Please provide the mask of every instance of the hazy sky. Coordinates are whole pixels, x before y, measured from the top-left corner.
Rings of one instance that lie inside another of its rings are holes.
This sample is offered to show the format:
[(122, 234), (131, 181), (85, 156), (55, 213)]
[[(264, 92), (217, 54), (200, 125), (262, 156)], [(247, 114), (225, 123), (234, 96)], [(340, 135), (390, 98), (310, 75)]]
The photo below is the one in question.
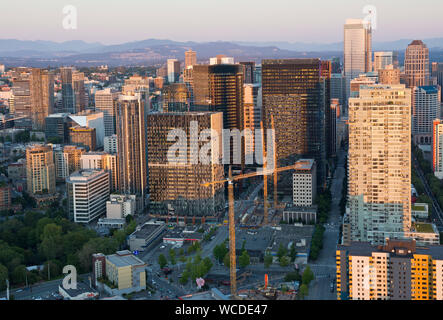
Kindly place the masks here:
[[(374, 33), (374, 41), (387, 41), (405, 38), (430, 38), (443, 36), (443, 1), (439, 0), (249, 0), (71, 0), (3, 0), (0, 6), (0, 24), (2, 32), (0, 38), (14, 38), (24, 40), (42, 40), (65, 41), (70, 40), (99, 41), (106, 44), (154, 38), (182, 41), (205, 41), (228, 40), (245, 41), (334, 42), (343, 41), (343, 25), (346, 18), (364, 18), (363, 7), (367, 5), (374, 5), (377, 10), (377, 29)], [(77, 7), (78, 23), (76, 30), (65, 30), (62, 23), (64, 16), (62, 10), (67, 4)]]

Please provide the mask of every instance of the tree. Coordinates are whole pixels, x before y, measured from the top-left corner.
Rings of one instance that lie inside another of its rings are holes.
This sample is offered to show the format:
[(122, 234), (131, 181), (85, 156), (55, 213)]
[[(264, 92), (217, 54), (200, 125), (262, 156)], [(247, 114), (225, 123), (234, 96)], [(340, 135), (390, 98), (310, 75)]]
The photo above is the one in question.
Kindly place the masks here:
[(42, 241), (40, 247), (41, 251), (48, 261), (49, 260), (54, 259), (62, 254), (63, 247), (62, 236), (62, 228), (54, 223), (51, 223), (44, 226), (42, 235), (41, 237)]
[(267, 253), (264, 258), (264, 264), (265, 268), (269, 268), (271, 265), (273, 261), (273, 257), (269, 254)]
[(6, 288), (6, 281), (8, 278), (8, 270), (4, 265), (0, 264), (0, 290), (5, 290)]
[(243, 268), (247, 267), (250, 263), (250, 257), (246, 250), (243, 250), (243, 252), (241, 256), (239, 258), (239, 264), (241, 268)]
[(284, 256), (288, 255), (287, 254), (287, 248), (284, 247), (282, 243), (280, 243), (279, 248), (277, 252), (277, 257), (280, 259)]
[(286, 282), (301, 281), (301, 277), (297, 270), (293, 272), (290, 272), (285, 276), (284, 281)]
[(176, 253), (174, 249), (170, 249), (169, 251), (169, 255), (170, 259), (172, 265), (175, 265), (176, 263)]
[(289, 266), (290, 262), (290, 258), (288, 256), (284, 256), (279, 259), (280, 265), (281, 267), (285, 267)]
[(299, 296), (301, 299), (305, 299), (303, 298), (306, 297), (309, 293), (309, 289), (307, 285), (306, 284), (302, 284), (300, 287), (299, 292)]
[(302, 283), (308, 285), (309, 285), (312, 280), (314, 280), (314, 275), (308, 264), (305, 269), (302, 275)]
[(158, 262), (160, 266), (161, 270), (162, 269), (167, 265), (167, 260), (165, 256), (163, 255), (165, 254), (160, 254), (158, 258)]
[(206, 270), (205, 274), (209, 273), (209, 272), (213, 266), (213, 264), (210, 258), (208, 257), (206, 257), (203, 261), (205, 268), (205, 272)]
[(185, 285), (188, 283), (190, 275), (188, 271), (186, 269), (182, 274), (179, 280), (180, 284)]
[(214, 258), (220, 262), (222, 262), (224, 258), (229, 251), (224, 243), (221, 244), (214, 247), (213, 252)]
[(20, 265), (16, 267), (12, 273), (12, 280), (14, 284), (22, 284), (26, 282), (26, 276), (28, 271), (27, 270), (25, 265)]
[(292, 243), (290, 250), (289, 256), (291, 260), (292, 264), (295, 261), (297, 254), (295, 247), (294, 243), (293, 245)]

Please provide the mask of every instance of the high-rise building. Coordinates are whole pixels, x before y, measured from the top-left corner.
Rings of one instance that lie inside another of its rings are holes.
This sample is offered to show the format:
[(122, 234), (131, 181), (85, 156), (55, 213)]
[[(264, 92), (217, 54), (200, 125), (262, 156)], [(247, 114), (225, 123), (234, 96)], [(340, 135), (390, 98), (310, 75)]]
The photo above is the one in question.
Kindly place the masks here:
[(350, 225), (350, 241), (368, 241), (372, 243), (384, 243), (386, 238), (403, 238), (411, 226), (411, 90), (402, 85), (369, 85), (360, 87), (359, 97), (349, 99), (349, 147), (348, 170), (349, 174), (348, 203), (347, 213)]
[[(148, 156), (150, 203), (150, 210), (160, 215), (166, 215), (172, 211), (177, 215), (182, 217), (199, 218), (217, 215), (224, 210), (224, 184), (217, 184), (203, 187), (204, 183), (222, 180), (224, 175), (223, 165), (221, 161), (221, 138), (217, 143), (215, 137), (208, 141), (199, 140), (198, 136), (203, 130), (214, 129), (220, 138), (222, 129), (222, 113), (206, 112), (188, 112), (186, 113), (157, 113), (148, 115)], [(169, 151), (175, 142), (167, 139), (169, 133), (175, 129), (181, 129), (186, 135), (186, 145), (183, 145), (184, 150), (178, 153), (187, 158), (172, 159), (168, 157)], [(201, 161), (201, 150), (210, 142), (210, 147), (204, 154), (208, 156), (207, 163)], [(197, 140), (196, 149), (192, 146)]]
[(84, 73), (80, 72), (73, 72), (72, 75), (72, 86), (74, 91), (75, 99), (75, 107), (76, 113), (86, 110), (87, 102), (87, 97), (85, 89), (85, 84), (84, 82), (85, 78)]
[(44, 70), (33, 68), (30, 77), (31, 115), (33, 129), (38, 130), (44, 130), (45, 126), (45, 118), (50, 115), (53, 111), (54, 101), (54, 77), (52, 73), (46, 70)]
[(104, 151), (111, 154), (117, 154), (118, 152), (118, 139), (116, 134), (113, 135), (109, 136), (108, 136), (104, 138)]
[(350, 85), (349, 98), (358, 97), (359, 97), (359, 93), (361, 86), (370, 85), (374, 84), (377, 82), (375, 80), (369, 77), (368, 77), (364, 74), (363, 74), (358, 77), (351, 80)]
[(190, 49), (191, 50), (186, 51), (185, 54), (185, 69), (187, 69), (187, 68), (197, 64), (197, 56), (196, 52)]
[(244, 79), (244, 83), (247, 84), (253, 84), (255, 81), (254, 76), (255, 66), (255, 62), (251, 61), (253, 62), (239, 62), (239, 64), (243, 66)]
[(56, 114), (52, 114), (45, 118), (45, 137), (47, 142), (58, 143), (68, 143), (69, 139), (69, 129), (70, 123), (69, 118), (69, 114), (65, 113), (58, 113)]
[(104, 152), (89, 152), (81, 154), (80, 165), (81, 169), (93, 169), (98, 170), (102, 169), (109, 172), (110, 178), (110, 187), (112, 192), (117, 191), (118, 189), (118, 181), (119, 177), (118, 166), (118, 159), (116, 154), (111, 154)]
[(224, 55), (218, 55), (215, 57), (210, 58), (210, 65), (221, 64), (234, 64), (234, 58), (232, 57), (228, 57)]
[(174, 83), (179, 81), (180, 71), (180, 62), (176, 59), (168, 59), (167, 62), (167, 66), (168, 82), (170, 83)]
[(387, 69), (385, 68), (389, 65), (394, 65), (394, 64), (396, 60), (396, 54), (393, 52), (374, 52), (374, 64), (373, 71), (377, 72), (382, 69)]
[(393, 65), (388, 65), (383, 69), (379, 69), (378, 72), (379, 78), (379, 82), (380, 84), (393, 85), (400, 84), (400, 69), (396, 68), (395, 69)]
[[(223, 113), (223, 129), (234, 129), (243, 130), (244, 103), (243, 70), (242, 65), (226, 64), (215, 64), (213, 65), (193, 65), (192, 78), (188, 80), (188, 87), (191, 87), (193, 101), (191, 111), (211, 111)], [(241, 150), (233, 150), (234, 145), (230, 143), (230, 154), (241, 154)], [(230, 164), (238, 165), (241, 163), (234, 163), (231, 160)], [(242, 154), (242, 164), (244, 159)]]
[(81, 223), (88, 224), (106, 213), (106, 203), (110, 195), (109, 178), (109, 173), (102, 170), (80, 170), (70, 175), (66, 181), (68, 200), (68, 213), (70, 218), (76, 223)]
[(432, 143), (433, 125), (433, 120), (440, 118), (441, 110), (441, 89), (437, 86), (421, 86), (412, 88), (413, 99), (412, 120), (412, 133), (415, 144), (425, 144), (429, 145)]
[(429, 63), (429, 50), (425, 44), (420, 40), (415, 40), (409, 44), (406, 50), (404, 66), (405, 70), (406, 82), (407, 87), (410, 88), (417, 86), (425, 86), (429, 85), (430, 76)]
[(443, 180), (443, 125), (442, 120), (436, 118), (433, 122), (433, 130), (432, 143), (433, 165), (433, 170), (436, 177)]
[(96, 150), (97, 146), (96, 139), (96, 130), (95, 128), (76, 126), (74, 127), (70, 127), (69, 130), (69, 143), (78, 146), (86, 148), (88, 151), (92, 151)]
[[(433, 71), (432, 75), (436, 80), (438, 86), (443, 87), (443, 63), (433, 63)], [(443, 94), (441, 98), (442, 98), (441, 102), (443, 102), (443, 96)]]
[(182, 83), (175, 83), (167, 85), (163, 89), (162, 94), (162, 98), (163, 112), (186, 112), (190, 111), (190, 95), (186, 84)]
[(278, 162), (289, 160), (293, 165), (295, 157), (314, 158), (317, 164), (318, 180), (318, 186), (323, 186), (326, 178), (325, 116), (325, 81), (321, 73), (321, 61), (317, 59), (285, 59), (281, 60), (263, 60), (262, 71), (263, 119), (265, 129), (271, 129), (271, 115), (274, 115), (276, 151)]
[(293, 173), (293, 205), (301, 207), (309, 207), (313, 205), (316, 198), (317, 189), (316, 165), (314, 159), (302, 159), (298, 161), (297, 160), (295, 169)]
[(12, 191), (10, 186), (4, 183), (0, 184), (0, 211), (3, 211), (10, 210), (12, 205), (11, 196)]
[(75, 126), (86, 127), (93, 129), (96, 135), (95, 140), (97, 147), (103, 147), (104, 141), (105, 132), (104, 119), (104, 112), (94, 112), (87, 110), (86, 111), (80, 112), (76, 114), (68, 115), (71, 122), (70, 126), (73, 127)]
[(14, 100), (14, 105), (13, 112), (16, 116), (20, 116), (31, 117), (31, 100), (30, 79), (24, 76), (13, 80), (13, 86), (12, 88)]
[(325, 114), (325, 142), (326, 156), (328, 159), (335, 156), (335, 126), (330, 122), (334, 119), (334, 122), (336, 117), (331, 114), (332, 111), (331, 106), (331, 80), (332, 76), (331, 71), (332, 67), (331, 62), (330, 60), (321, 61), (321, 75), (324, 80), (325, 84), (324, 98)]
[(334, 157), (335, 156), (337, 155), (337, 118), (339, 117), (341, 110), (341, 106), (339, 102), (339, 99), (331, 99), (330, 105), (329, 107), (330, 109), (329, 114), (330, 120), (329, 118), (330, 128), (330, 134), (328, 138), (329, 140), (328, 142), (330, 150), (330, 156)]
[(251, 134), (250, 139), (245, 139), (245, 155), (251, 154), (252, 155), (255, 151), (255, 130), (261, 130), (262, 112), (262, 90), (261, 85), (257, 84), (244, 84), (244, 112), (243, 119), (244, 123), (243, 126), (244, 130), (250, 130)]
[(443, 272), (443, 246), (437, 245), (432, 245), (425, 247), (419, 247), (414, 240), (402, 241), (388, 240), (385, 246), (376, 246), (366, 242), (354, 242), (347, 246), (339, 245), (336, 252), (337, 278), (337, 300), (443, 300), (443, 288), (442, 284)]
[(347, 88), (346, 93), (349, 98), (349, 89), (350, 81), (362, 74), (372, 71), (372, 27), (368, 21), (356, 19), (347, 19), (344, 28), (344, 74), (346, 78), (346, 82)]
[(95, 111), (103, 112), (104, 116), (104, 137), (111, 136), (116, 133), (115, 126), (115, 118), (114, 101), (118, 98), (118, 93), (109, 88), (95, 92)]
[(56, 175), (56, 180), (59, 181), (64, 182), (68, 176), (76, 171), (80, 170), (81, 166), (80, 160), (82, 155), (86, 152), (85, 148), (75, 146), (67, 145), (58, 147), (53, 150), (54, 154), (55, 169)]
[(33, 194), (37, 194), (41, 193), (46, 194), (52, 194), (56, 192), (55, 183), (55, 169), (52, 146), (44, 145), (32, 145), (26, 148), (26, 159), (27, 185), (28, 193)]
[(66, 67), (68, 68), (60, 68), (61, 79), (62, 85), (62, 98), (63, 112), (73, 114), (77, 112), (76, 108), (75, 95), (73, 84), (73, 72), (72, 68)]
[(331, 99), (339, 99), (339, 102), (341, 106), (343, 106), (347, 105), (346, 98), (346, 78), (340, 73), (332, 73), (331, 76)]
[(140, 94), (133, 95), (120, 95), (116, 102), (116, 118), (118, 145), (118, 164), (120, 176), (119, 177), (119, 191), (123, 194), (131, 194), (137, 196), (137, 211), (140, 212), (145, 208), (145, 203), (147, 191), (147, 165), (146, 132), (146, 125), (145, 106)]

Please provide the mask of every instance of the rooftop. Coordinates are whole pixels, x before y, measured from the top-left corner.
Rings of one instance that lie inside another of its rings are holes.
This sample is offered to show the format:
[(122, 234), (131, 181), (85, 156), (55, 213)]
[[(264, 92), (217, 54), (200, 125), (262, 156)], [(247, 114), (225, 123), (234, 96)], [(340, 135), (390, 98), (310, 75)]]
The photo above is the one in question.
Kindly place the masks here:
[(128, 250), (124, 250), (122, 251), (117, 251), (116, 254), (106, 256), (106, 259), (113, 264), (118, 267), (135, 266), (142, 266), (146, 264), (141, 260), (135, 256)]
[(311, 170), (315, 162), (315, 160), (313, 159), (299, 159), (295, 164), (295, 169), (298, 170)]
[(86, 170), (82, 170), (72, 173), (66, 181), (72, 183), (87, 182), (100, 176), (104, 174), (109, 174), (103, 170), (100, 170), (88, 169)]

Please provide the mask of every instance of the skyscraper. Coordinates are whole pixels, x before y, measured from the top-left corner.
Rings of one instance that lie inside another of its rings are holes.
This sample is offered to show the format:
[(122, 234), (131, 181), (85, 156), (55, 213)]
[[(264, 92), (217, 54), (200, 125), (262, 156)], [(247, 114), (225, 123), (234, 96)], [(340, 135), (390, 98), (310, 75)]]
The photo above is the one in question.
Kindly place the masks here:
[(196, 52), (190, 49), (191, 50), (186, 51), (185, 54), (185, 69), (187, 69), (187, 68), (197, 64), (197, 57)]
[(120, 174), (119, 181), (119, 191), (124, 194), (131, 194), (137, 196), (137, 211), (140, 212), (144, 210), (147, 191), (147, 172), (146, 127), (145, 109), (144, 102), (139, 93), (132, 95), (120, 95), (116, 102), (116, 119), (118, 143), (118, 165)]
[(31, 110), (31, 114), (33, 129), (38, 130), (44, 130), (45, 126), (45, 118), (53, 113), (54, 99), (54, 78), (52, 73), (46, 70), (44, 70), (33, 68), (31, 72), (30, 81)]
[(405, 234), (411, 227), (411, 106), (411, 90), (402, 85), (369, 85), (360, 87), (359, 97), (349, 99), (349, 156), (348, 165), (349, 179), (348, 212), (351, 230), (350, 239), (354, 241), (368, 241), (373, 243), (382, 244), (386, 238), (403, 238)]
[(405, 68), (406, 84), (409, 89), (416, 86), (425, 86), (429, 85), (430, 76), (429, 65), (429, 50), (425, 44), (420, 40), (415, 40), (409, 44), (406, 50), (404, 66)]
[(378, 70), (379, 78), (379, 83), (382, 84), (391, 85), (400, 84), (400, 69), (396, 68), (395, 69), (393, 65), (389, 65), (382, 69)]
[(175, 83), (164, 87), (162, 93), (162, 98), (163, 112), (185, 112), (190, 111), (190, 97), (188, 89), (185, 83)]
[[(179, 113), (171, 112), (169, 113), (157, 113), (148, 115), (148, 156), (150, 203), (150, 211), (160, 215), (165, 216), (172, 211), (176, 216), (194, 218), (213, 217), (224, 211), (224, 184), (205, 186), (201, 185), (208, 182), (223, 180), (224, 175), (223, 165), (221, 161), (221, 138), (218, 145), (215, 138), (208, 142), (198, 138), (202, 131), (213, 129), (220, 137), (222, 129), (222, 112), (193, 112)], [(176, 142), (167, 139), (168, 135), (174, 129), (182, 130), (186, 136), (184, 151), (185, 158), (180, 158), (174, 161), (169, 158), (169, 151)], [(204, 146), (209, 143), (210, 147), (204, 155), (208, 155), (208, 163), (203, 162), (199, 156)], [(197, 159), (193, 159), (193, 155), (197, 155)], [(193, 147), (195, 140), (197, 148)]]
[(394, 65), (395, 57), (396, 57), (394, 53), (395, 52), (374, 52), (374, 66), (373, 71), (377, 72), (382, 69), (384, 69), (389, 65)]
[(351, 80), (357, 77), (361, 74), (372, 71), (372, 28), (369, 22), (357, 19), (347, 19), (344, 28), (344, 74), (346, 78), (347, 89), (346, 92), (349, 98), (350, 82)]
[(31, 99), (30, 82), (29, 78), (22, 77), (13, 80), (13, 85), (12, 89), (14, 98), (14, 109), (13, 113), (18, 116), (24, 116), (31, 117)]
[(62, 96), (63, 112), (75, 114), (74, 113), (78, 112), (76, 110), (75, 95), (73, 84), (73, 80), (72, 75), (73, 71), (72, 68), (66, 67), (62, 67), (64, 68), (60, 68), (61, 79), (62, 83)]
[(244, 113), (243, 118), (244, 126), (243, 124), (244, 130), (249, 129), (252, 134), (251, 139), (245, 141), (245, 154), (253, 154), (255, 150), (255, 130), (261, 130), (262, 112), (262, 87), (258, 84), (244, 84)]
[(80, 72), (73, 72), (72, 77), (72, 84), (74, 92), (75, 98), (75, 108), (76, 112), (81, 112), (85, 110), (86, 110), (87, 103), (86, 98), (86, 94), (84, 80), (84, 73)]
[(244, 79), (244, 83), (247, 84), (252, 84), (256, 81), (254, 81), (255, 62), (251, 61), (253, 62), (239, 62), (239, 64), (243, 66)]
[(80, 161), (81, 157), (86, 151), (83, 147), (79, 147), (71, 145), (66, 145), (55, 148), (53, 152), (54, 153), (55, 167), (56, 177), (56, 181), (65, 182), (65, 179), (71, 174), (81, 168)]
[(433, 130), (432, 143), (433, 165), (433, 170), (436, 177), (443, 180), (443, 125), (442, 120), (436, 118), (433, 122)]
[(167, 69), (168, 81), (169, 83), (173, 83), (178, 82), (180, 74), (180, 62), (176, 59), (168, 59), (167, 62)]
[(262, 60), (263, 121), (265, 129), (271, 129), (271, 115), (274, 115), (276, 149), (278, 161), (290, 160), (292, 165), (294, 162), (292, 158), (297, 157), (312, 158), (316, 160), (318, 171), (318, 186), (323, 186), (326, 178), (325, 116), (325, 80), (321, 75), (321, 61), (317, 59), (284, 59), (280, 60)]
[(433, 120), (440, 118), (441, 110), (441, 89), (437, 86), (421, 86), (412, 88), (413, 99), (412, 122), (412, 133), (415, 144), (425, 144), (429, 145), (432, 143), (433, 125)]
[(52, 194), (56, 192), (55, 183), (55, 169), (52, 146), (43, 145), (32, 145), (26, 148), (26, 164), (27, 186), (28, 193), (33, 194), (41, 193), (46, 194)]
[(103, 112), (104, 116), (104, 126), (105, 136), (111, 136), (116, 133), (115, 126), (115, 118), (114, 101), (118, 98), (118, 93), (109, 88), (95, 92), (95, 110)]

